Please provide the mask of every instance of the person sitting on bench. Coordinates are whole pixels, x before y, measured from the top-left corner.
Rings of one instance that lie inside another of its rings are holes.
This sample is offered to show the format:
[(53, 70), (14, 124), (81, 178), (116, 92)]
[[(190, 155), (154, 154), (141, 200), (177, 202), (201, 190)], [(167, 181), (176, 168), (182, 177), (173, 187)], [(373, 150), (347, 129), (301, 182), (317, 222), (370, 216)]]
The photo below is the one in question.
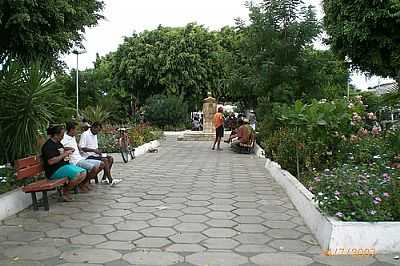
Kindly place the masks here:
[(102, 154), (101, 150), (99, 150), (98, 143), (97, 134), (101, 131), (102, 127), (100, 123), (95, 122), (87, 131), (83, 132), (80, 138), (79, 146), (81, 147), (82, 152), (82, 156), (87, 159), (92, 159), (102, 161), (104, 164), (104, 174), (102, 178), (102, 183), (107, 183), (113, 186), (121, 182), (121, 179), (113, 179), (111, 175), (111, 169), (114, 161), (112, 156), (106, 154)]
[(97, 177), (97, 174), (104, 169), (104, 164), (102, 161), (90, 159), (86, 159), (81, 156), (80, 151), (81, 150), (77, 143), (76, 138), (77, 131), (76, 126), (77, 128), (77, 122), (67, 122), (66, 125), (66, 131), (63, 139), (61, 142), (65, 148), (71, 148), (74, 150), (70, 158), (70, 163), (71, 163), (80, 167), (87, 170), (88, 173), (86, 179), (82, 183), (81, 187), (83, 188), (80, 192), (87, 192), (91, 189), (90, 184), (90, 180)]
[(244, 118), (242, 124), (239, 128), (236, 135), (232, 136), (233, 138), (237, 138), (237, 140), (233, 141), (232, 146), (232, 148), (239, 150), (240, 150), (241, 146), (240, 144), (244, 144), (248, 145), (251, 140), (251, 137), (253, 133), (253, 129), (251, 128), (249, 124), (249, 120), (246, 118)]
[(237, 138), (239, 128), (243, 125), (243, 119), (239, 119), (238, 121), (238, 125), (235, 125), (232, 129), (231, 133), (227, 141), (226, 139), (224, 142), (229, 144), (230, 143), (236, 138)]
[(49, 138), (42, 147), (42, 155), (44, 168), (46, 177), (51, 180), (68, 178), (68, 183), (64, 186), (63, 191), (63, 201), (71, 201), (72, 199), (69, 191), (82, 183), (82, 182), (86, 177), (86, 170), (84, 169), (69, 163), (69, 157), (73, 154), (74, 150), (70, 148), (64, 148), (64, 146), (60, 143), (64, 136), (64, 128), (60, 126), (50, 126), (47, 131)]

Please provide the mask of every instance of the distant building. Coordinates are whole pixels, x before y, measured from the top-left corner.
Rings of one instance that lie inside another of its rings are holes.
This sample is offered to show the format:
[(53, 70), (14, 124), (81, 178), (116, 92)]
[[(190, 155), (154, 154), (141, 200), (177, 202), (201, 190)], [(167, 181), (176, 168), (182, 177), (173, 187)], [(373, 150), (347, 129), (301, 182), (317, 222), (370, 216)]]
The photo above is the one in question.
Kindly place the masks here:
[(397, 89), (398, 89), (397, 83), (395, 82), (389, 82), (391, 83), (386, 83), (382, 84), (372, 87), (368, 88), (368, 91), (377, 95), (380, 96), (393, 91)]

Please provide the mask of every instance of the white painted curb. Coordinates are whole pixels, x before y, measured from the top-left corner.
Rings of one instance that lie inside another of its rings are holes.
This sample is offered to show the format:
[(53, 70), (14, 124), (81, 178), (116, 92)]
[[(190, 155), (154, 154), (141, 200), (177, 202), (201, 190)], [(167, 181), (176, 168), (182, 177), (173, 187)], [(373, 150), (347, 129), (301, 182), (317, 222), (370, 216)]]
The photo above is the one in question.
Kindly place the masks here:
[(282, 170), (279, 164), (268, 159), (265, 166), (272, 176), (284, 189), (310, 229), (320, 244), (323, 250), (327, 250), (333, 252), (337, 249), (345, 249), (345, 251), (355, 249), (375, 249), (376, 254), (383, 254), (400, 252), (400, 222), (377, 222), (373, 223), (365, 222), (347, 222), (339, 221), (335, 218), (322, 215), (313, 199), (313, 194), (308, 190), (293, 176), (289, 172)]
[[(20, 188), (10, 191), (1, 195), (0, 196), (0, 221), (19, 212), (32, 205), (32, 200), (31, 195), (32, 194), (23, 192)], [(42, 197), (42, 193), (36, 193), (37, 197), (37, 199), (41, 199)]]
[(160, 142), (159, 140), (155, 140), (140, 146), (136, 148), (135, 149), (135, 155), (136, 157), (141, 156), (147, 153), (149, 150), (158, 148), (160, 146)]

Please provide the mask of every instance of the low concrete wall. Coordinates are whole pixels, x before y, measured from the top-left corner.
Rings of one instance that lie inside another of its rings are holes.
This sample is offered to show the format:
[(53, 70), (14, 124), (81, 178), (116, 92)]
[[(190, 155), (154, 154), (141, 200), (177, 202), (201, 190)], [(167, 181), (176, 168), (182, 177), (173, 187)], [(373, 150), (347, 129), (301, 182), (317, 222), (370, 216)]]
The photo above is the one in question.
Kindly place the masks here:
[[(20, 188), (14, 190), (0, 195), (0, 221), (21, 211), (30, 206), (32, 203), (31, 195), (29, 194), (24, 193)], [(37, 193), (37, 198), (41, 200), (42, 194), (42, 193)]]
[(313, 194), (308, 190), (293, 176), (289, 172), (282, 170), (279, 164), (267, 159), (265, 167), (279, 184), (283, 187), (304, 220), (320, 244), (322, 249), (332, 251), (343, 249), (347, 250), (356, 249), (375, 249), (376, 253), (380, 254), (400, 252), (400, 222), (378, 222), (374, 223), (364, 222), (347, 222), (339, 221), (333, 217), (327, 217), (322, 215), (313, 199)]

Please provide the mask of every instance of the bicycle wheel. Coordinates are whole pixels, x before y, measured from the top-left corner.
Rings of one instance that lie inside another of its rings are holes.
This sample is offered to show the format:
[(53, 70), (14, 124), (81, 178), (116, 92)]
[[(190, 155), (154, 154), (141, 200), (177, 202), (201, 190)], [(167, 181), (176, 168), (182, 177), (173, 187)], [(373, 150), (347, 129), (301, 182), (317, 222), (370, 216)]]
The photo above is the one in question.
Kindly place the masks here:
[(120, 151), (122, 158), (124, 162), (124, 163), (128, 163), (129, 159), (129, 153), (131, 152), (129, 152), (127, 140), (125, 138), (121, 138), (120, 141)]

